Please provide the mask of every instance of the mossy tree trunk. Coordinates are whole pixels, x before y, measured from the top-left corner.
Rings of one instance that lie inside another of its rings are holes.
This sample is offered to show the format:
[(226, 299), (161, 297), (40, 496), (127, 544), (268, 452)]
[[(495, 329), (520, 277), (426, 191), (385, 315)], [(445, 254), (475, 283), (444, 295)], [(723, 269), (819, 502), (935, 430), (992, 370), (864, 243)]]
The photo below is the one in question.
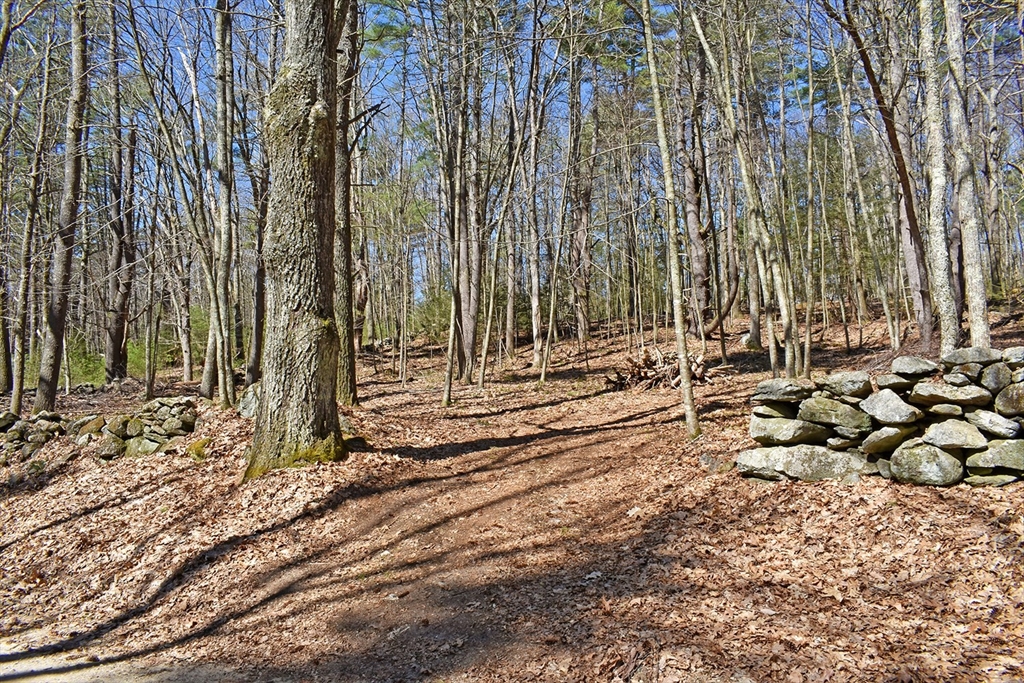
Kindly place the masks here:
[(264, 254), (266, 273), (267, 315), (262, 387), (246, 478), (253, 478), (270, 470), (304, 462), (334, 460), (344, 455), (336, 399), (339, 338), (334, 309), (335, 155), (334, 127), (337, 113), (336, 38), (333, 3), (328, 0), (286, 0), (285, 5), (285, 35), (284, 58), (268, 100), (266, 112), (266, 141), (272, 176)]

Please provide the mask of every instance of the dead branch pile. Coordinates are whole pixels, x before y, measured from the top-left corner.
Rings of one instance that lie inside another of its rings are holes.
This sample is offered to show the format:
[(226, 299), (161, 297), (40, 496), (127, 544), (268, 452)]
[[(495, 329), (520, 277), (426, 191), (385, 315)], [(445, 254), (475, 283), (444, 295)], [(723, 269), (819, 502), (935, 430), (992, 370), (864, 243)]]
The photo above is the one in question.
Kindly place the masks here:
[[(639, 351), (636, 358), (627, 357), (625, 373), (616, 368), (614, 377), (605, 375), (605, 385), (608, 390), (617, 391), (628, 389), (650, 390), (656, 388), (678, 388), (681, 381), (677, 353), (662, 353), (658, 348), (646, 347)], [(734, 372), (733, 366), (727, 365), (707, 368), (703, 355), (690, 355), (689, 360), (692, 382), (697, 383), (711, 383), (714, 377)]]

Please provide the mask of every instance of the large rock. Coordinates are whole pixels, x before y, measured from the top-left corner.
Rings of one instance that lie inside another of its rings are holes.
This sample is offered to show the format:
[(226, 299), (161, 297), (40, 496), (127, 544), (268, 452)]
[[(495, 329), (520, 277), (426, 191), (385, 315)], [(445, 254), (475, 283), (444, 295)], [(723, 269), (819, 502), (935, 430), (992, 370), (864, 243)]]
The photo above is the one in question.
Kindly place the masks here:
[(924, 442), (946, 450), (955, 449), (979, 449), (987, 447), (988, 441), (975, 425), (956, 419), (952, 419), (929, 426), (922, 438)]
[(1009, 347), (1003, 351), (1002, 360), (1013, 370), (1021, 368), (1024, 368), (1024, 346)]
[(951, 373), (944, 376), (943, 378), (946, 383), (956, 387), (961, 387), (969, 385), (973, 382), (968, 376), (958, 373)]
[(991, 475), (973, 475), (966, 477), (963, 481), (971, 486), (978, 487), (986, 486), (1001, 487), (1018, 480), (1018, 477), (1008, 474), (993, 474)]
[(871, 418), (866, 414), (844, 403), (831, 399), (818, 397), (806, 399), (801, 403), (797, 419), (827, 425), (837, 425), (856, 430), (866, 432), (871, 429)]
[(984, 367), (977, 363), (968, 363), (955, 366), (950, 371), (955, 374), (961, 374), (967, 377), (972, 382), (977, 382), (982, 373)]
[(795, 419), (797, 415), (797, 408), (793, 404), (776, 402), (767, 402), (763, 404), (754, 406), (752, 412), (755, 415), (768, 418), (778, 418)]
[(260, 382), (255, 382), (244, 389), (237, 403), (237, 409), (240, 416), (249, 419), (254, 419), (258, 405), (260, 393)]
[(975, 363), (984, 366), (1001, 361), (1003, 355), (1001, 351), (976, 347), (968, 347), (966, 348), (956, 349), (946, 354), (942, 358), (942, 364), (947, 368), (951, 368), (957, 365), (971, 363)]
[(143, 436), (139, 436), (131, 439), (125, 442), (126, 447), (125, 454), (128, 457), (135, 457), (152, 454), (158, 450), (162, 444), (159, 442)]
[(872, 390), (870, 377), (867, 372), (859, 371), (841, 372), (832, 374), (817, 380), (817, 384), (820, 388), (837, 396), (849, 396), (857, 398), (863, 398), (868, 396)]
[(876, 455), (892, 453), (895, 449), (912, 435), (916, 429), (914, 426), (886, 426), (870, 434), (861, 445), (861, 450), (866, 453)]
[(892, 425), (909, 424), (921, 419), (924, 415), (919, 409), (904, 402), (896, 393), (889, 389), (884, 389), (870, 396), (860, 403), (860, 409), (884, 425)]
[(19, 417), (13, 413), (9, 412), (0, 413), (0, 432), (7, 432), (10, 428), (12, 426), (19, 421)]
[(919, 380), (914, 378), (910, 378), (895, 374), (884, 374), (876, 376), (875, 381), (879, 390), (888, 389), (895, 391), (899, 391), (913, 388)]
[(982, 471), (997, 468), (1009, 469), (1019, 472), (1024, 472), (1024, 440), (1015, 439), (1011, 440), (998, 440), (988, 443), (988, 449), (970, 456), (967, 461), (967, 465), (972, 471), (977, 470)]
[(971, 385), (959, 387), (940, 382), (917, 383), (909, 397), (909, 401), (916, 404), (928, 406), (944, 403), (950, 403), (965, 406), (984, 406), (990, 403), (992, 399), (991, 393), (983, 388)]
[(1021, 431), (1021, 427), (1014, 421), (1001, 416), (994, 412), (986, 410), (976, 410), (965, 413), (965, 417), (967, 421), (975, 426), (982, 431), (1004, 439), (1013, 438), (1017, 436)]
[(127, 428), (131, 418), (125, 415), (116, 415), (108, 420), (103, 430), (104, 431), (120, 439), (124, 439), (127, 434)]
[(980, 377), (980, 384), (994, 395), (996, 395), (1012, 382), (1012, 371), (1007, 363), (999, 362), (991, 365), (984, 369)]
[(97, 445), (97, 455), (104, 460), (112, 460), (120, 457), (125, 453), (126, 446), (123, 440), (112, 434), (108, 433), (102, 435)]
[(919, 376), (927, 375), (937, 371), (939, 366), (935, 363), (924, 358), (911, 356), (901, 356), (894, 359), (891, 365), (891, 372), (902, 375)]
[(750, 426), (750, 436), (759, 443), (766, 445), (777, 445), (819, 443), (825, 442), (832, 434), (829, 428), (816, 424), (797, 419), (775, 419), (752, 416)]
[(903, 444), (894, 452), (890, 462), (890, 468), (894, 479), (901, 482), (925, 485), (944, 486), (955, 484), (963, 478), (963, 466), (956, 457), (935, 446), (926, 443), (920, 439), (911, 439)]
[(1008, 386), (1001, 391), (996, 398), (995, 403), (995, 411), (1005, 417), (1012, 417), (1024, 415), (1024, 383), (1016, 383)]
[(775, 379), (763, 381), (758, 384), (751, 400), (757, 402), (776, 401), (790, 403), (798, 402), (810, 397), (816, 389), (816, 385), (812, 381), (804, 379)]
[(769, 479), (779, 479), (787, 477), (804, 481), (817, 481), (829, 479), (844, 479), (850, 476), (867, 472), (868, 464), (864, 456), (856, 452), (830, 450), (821, 446), (805, 445), (798, 445), (789, 447), (758, 448), (741, 452), (736, 461), (736, 468), (740, 473)]

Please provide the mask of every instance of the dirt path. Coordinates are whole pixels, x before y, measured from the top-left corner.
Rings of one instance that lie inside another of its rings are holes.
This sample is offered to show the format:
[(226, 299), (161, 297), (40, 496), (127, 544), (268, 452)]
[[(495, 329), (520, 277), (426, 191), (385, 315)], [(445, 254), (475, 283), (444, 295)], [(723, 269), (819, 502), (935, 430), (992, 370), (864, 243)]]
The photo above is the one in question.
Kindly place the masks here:
[(603, 393), (600, 374), (585, 375), (565, 365), (564, 374), (543, 387), (527, 377), (481, 391), (462, 387), (453, 410), (441, 411), (436, 387), (367, 382), (364, 406), (351, 416), (372, 446), (343, 464), (282, 472), (239, 486), (248, 423), (212, 409), (205, 413), (200, 435), (213, 436), (209, 458), (198, 463), (182, 454), (106, 464), (80, 457), (42, 490), (10, 490), (0, 509), (1, 680), (26, 680), (31, 669), (39, 680), (252, 681), (586, 680), (683, 681), (906, 679), (997, 680), (1021, 675), (1018, 653), (1024, 651), (1021, 514), (1024, 488), (939, 490), (897, 486), (876, 478), (855, 485), (757, 484), (728, 473), (708, 473), (708, 465), (746, 446), (746, 399), (761, 374), (744, 374), (697, 389), (707, 433), (694, 443), (685, 438), (677, 396), (667, 391)]

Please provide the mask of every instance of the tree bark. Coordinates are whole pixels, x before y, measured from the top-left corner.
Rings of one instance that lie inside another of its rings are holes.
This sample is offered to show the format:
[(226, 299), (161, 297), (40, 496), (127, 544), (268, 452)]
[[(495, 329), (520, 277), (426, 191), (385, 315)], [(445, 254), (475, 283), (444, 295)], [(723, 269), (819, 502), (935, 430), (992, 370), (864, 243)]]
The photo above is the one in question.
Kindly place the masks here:
[(72, 8), (71, 66), (69, 100), (65, 132), (64, 178), (58, 222), (57, 239), (54, 244), (53, 279), (46, 315), (46, 334), (41, 356), (39, 382), (32, 412), (54, 409), (63, 352), (70, 287), (70, 279), (76, 228), (82, 187), (82, 165), (84, 154), (82, 147), (85, 111), (88, 93), (86, 18), (86, 2), (78, 0)]
[(284, 58), (267, 103), (266, 140), (273, 181), (269, 203), (268, 226), (264, 254), (267, 271), (267, 328), (262, 387), (246, 478), (253, 478), (269, 470), (306, 462), (335, 460), (346, 454), (339, 427), (336, 391), (339, 342), (334, 306), (335, 164), (337, 85), (334, 7), (330, 0), (286, 0)]

